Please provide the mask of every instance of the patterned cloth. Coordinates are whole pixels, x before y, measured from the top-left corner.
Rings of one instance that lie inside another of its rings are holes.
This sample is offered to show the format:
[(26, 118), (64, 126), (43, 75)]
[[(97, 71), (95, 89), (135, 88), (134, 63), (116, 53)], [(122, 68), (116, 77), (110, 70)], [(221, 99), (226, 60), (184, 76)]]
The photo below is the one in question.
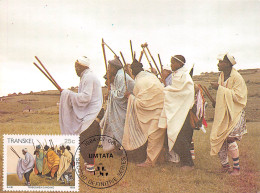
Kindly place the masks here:
[[(243, 135), (247, 133), (246, 124), (245, 112), (243, 109), (240, 119), (234, 128), (231, 132), (228, 137), (231, 138), (235, 138), (235, 140), (241, 140)], [(227, 140), (225, 140), (218, 154), (221, 164), (224, 165), (228, 163), (229, 162), (228, 157), (228, 153), (229, 145)]]
[(243, 135), (247, 133), (246, 124), (245, 112), (243, 109), (240, 120), (238, 122), (232, 131), (229, 135), (228, 137), (233, 137), (240, 141), (241, 140)]
[[(122, 143), (122, 139), (123, 137), (125, 120), (127, 108), (127, 102), (128, 100), (124, 96), (126, 89), (125, 83), (124, 70), (120, 68), (117, 73), (115, 77), (114, 81), (111, 85), (111, 90), (109, 94), (109, 100), (108, 98), (107, 108), (104, 116), (100, 123), (100, 126), (103, 130), (103, 135), (107, 135), (108, 136), (113, 137), (121, 143)], [(134, 81), (127, 73), (126, 75), (127, 88), (130, 93), (134, 92), (133, 91), (134, 85)], [(104, 151), (110, 151), (115, 148), (113, 144), (108, 142), (108, 140), (104, 140), (106, 141), (102, 143)]]

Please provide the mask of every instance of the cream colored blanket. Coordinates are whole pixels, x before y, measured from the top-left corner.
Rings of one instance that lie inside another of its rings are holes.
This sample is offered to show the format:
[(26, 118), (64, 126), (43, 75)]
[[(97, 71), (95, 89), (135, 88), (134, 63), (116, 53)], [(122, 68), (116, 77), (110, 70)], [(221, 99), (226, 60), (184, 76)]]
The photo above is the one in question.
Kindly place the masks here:
[(224, 86), (224, 75), (225, 74), (221, 73), (218, 81), (219, 85), (216, 98), (216, 102), (214, 120), (210, 137), (211, 149), (210, 154), (216, 156), (225, 140), (228, 136), (239, 120), (241, 116), (242, 111), (245, 107), (247, 102), (247, 88), (244, 80), (242, 76), (238, 73), (236, 69), (233, 68), (231, 72), (230, 76), (227, 80), (226, 86)]

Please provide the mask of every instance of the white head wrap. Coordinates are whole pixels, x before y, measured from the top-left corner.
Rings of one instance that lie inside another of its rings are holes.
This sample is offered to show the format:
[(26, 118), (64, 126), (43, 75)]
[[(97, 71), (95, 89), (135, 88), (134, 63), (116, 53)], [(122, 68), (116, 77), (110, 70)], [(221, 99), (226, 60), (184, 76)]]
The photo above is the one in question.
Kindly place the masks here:
[(28, 152), (28, 150), (29, 149), (26, 148), (22, 149), (23, 151)]
[(88, 57), (84, 56), (81, 57), (77, 59), (77, 60), (80, 65), (88, 67), (90, 66), (90, 59)]
[(228, 53), (224, 54), (219, 54), (217, 58), (219, 60), (223, 61), (225, 56), (227, 56), (228, 59), (232, 65), (235, 65), (236, 63), (235, 58), (231, 55)]
[(166, 70), (172, 71), (171, 65), (170, 64), (166, 64), (164, 68)]

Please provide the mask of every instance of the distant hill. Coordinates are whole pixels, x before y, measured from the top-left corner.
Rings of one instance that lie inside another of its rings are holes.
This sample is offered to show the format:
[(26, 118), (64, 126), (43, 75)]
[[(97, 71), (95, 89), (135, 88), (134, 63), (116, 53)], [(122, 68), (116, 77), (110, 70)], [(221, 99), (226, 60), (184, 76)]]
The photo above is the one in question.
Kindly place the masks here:
[[(25, 94), (11, 94), (10, 96), (2, 97), (0, 99), (0, 115), (6, 114), (10, 114), (23, 112), (40, 113), (45, 113), (58, 114), (58, 108), (57, 104), (59, 101), (59, 92), (56, 90), (48, 90), (50, 91), (32, 92)], [(244, 78), (248, 88), (248, 101), (246, 109), (246, 116), (248, 121), (260, 121), (260, 88), (259, 90), (260, 82), (260, 69), (249, 69), (245, 70), (239, 70), (240, 73)], [(206, 73), (208, 72), (193, 76), (193, 79), (195, 83), (204, 85), (208, 88), (210, 93), (215, 100), (216, 95), (216, 91), (209, 88), (210, 82), (217, 82), (219, 73)], [(210, 121), (213, 120), (214, 112), (210, 101), (205, 97), (208, 102), (207, 115), (206, 119)], [(103, 86), (103, 94), (107, 94), (107, 88)], [(77, 91), (77, 87), (72, 87), (72, 91)], [(30, 109), (30, 111), (27, 110)]]

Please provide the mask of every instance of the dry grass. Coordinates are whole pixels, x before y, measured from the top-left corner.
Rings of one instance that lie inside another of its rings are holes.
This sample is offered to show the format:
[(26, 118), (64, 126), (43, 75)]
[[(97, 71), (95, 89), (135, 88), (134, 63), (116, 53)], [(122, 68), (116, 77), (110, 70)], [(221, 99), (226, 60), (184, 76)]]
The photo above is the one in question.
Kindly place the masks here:
[[(251, 120), (247, 124), (248, 132), (239, 144), (240, 150), (240, 155), (241, 175), (237, 177), (232, 177), (227, 174), (219, 173), (220, 165), (217, 157), (211, 157), (209, 154), (210, 147), (209, 140), (209, 135), (212, 123), (210, 121), (206, 135), (199, 131), (194, 131), (195, 151), (196, 156), (195, 163), (195, 170), (189, 173), (184, 173), (179, 170), (178, 165), (171, 163), (165, 163), (152, 168), (137, 168), (133, 163), (129, 163), (125, 177), (116, 185), (104, 191), (109, 192), (235, 192), (256, 192), (260, 191), (260, 153), (259, 149), (260, 145), (260, 131), (259, 127), (260, 123), (259, 106), (260, 102), (259, 95), (259, 89), (257, 90), (260, 80), (259, 71), (255, 72), (241, 72), (248, 84), (249, 94), (248, 104), (246, 109), (247, 119)], [(24, 95), (9, 97), (0, 102), (0, 140), (2, 141), (3, 134), (60, 134), (58, 118), (58, 109), (56, 105), (60, 98), (54, 90), (50, 92), (43, 92), (31, 95)], [(217, 80), (217, 74), (206, 74), (194, 78), (196, 82), (204, 81), (207, 86), (211, 80)], [(93, 189), (80, 182), (80, 192), (101, 192), (102, 190)], [(35, 111), (31, 113), (24, 113), (22, 112), (25, 107), (29, 106)], [(208, 109), (208, 118), (213, 119), (213, 110), (210, 106)], [(3, 149), (1, 147), (0, 152), (1, 161)], [(36, 177), (32, 176), (33, 181)], [(0, 177), (2, 180), (2, 171)], [(214, 97), (214, 93), (211, 89), (212, 93)], [(2, 168), (2, 160), (0, 166)]]

